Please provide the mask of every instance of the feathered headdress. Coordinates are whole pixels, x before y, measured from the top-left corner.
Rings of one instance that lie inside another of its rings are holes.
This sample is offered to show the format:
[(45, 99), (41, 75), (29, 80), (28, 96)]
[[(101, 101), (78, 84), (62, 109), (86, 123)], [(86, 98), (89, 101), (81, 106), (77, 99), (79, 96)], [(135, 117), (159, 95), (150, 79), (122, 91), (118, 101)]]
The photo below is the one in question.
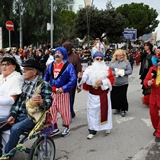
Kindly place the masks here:
[(105, 47), (100, 41), (99, 43), (95, 43), (97, 44), (92, 48), (91, 52), (92, 58), (94, 58), (98, 56), (102, 57), (103, 58), (105, 54)]

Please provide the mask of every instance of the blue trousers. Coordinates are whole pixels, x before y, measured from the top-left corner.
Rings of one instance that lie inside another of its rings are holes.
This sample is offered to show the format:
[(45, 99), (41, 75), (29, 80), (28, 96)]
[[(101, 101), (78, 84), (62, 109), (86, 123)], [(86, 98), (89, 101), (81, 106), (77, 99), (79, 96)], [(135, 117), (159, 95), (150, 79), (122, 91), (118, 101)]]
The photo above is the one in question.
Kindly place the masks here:
[[(5, 153), (7, 153), (17, 145), (19, 140), (20, 136), (21, 135), (25, 132), (32, 130), (35, 125), (32, 120), (28, 119), (28, 118), (27, 114), (20, 113), (22, 114), (18, 114), (16, 120), (15, 119), (15, 124), (13, 126), (7, 125), (4, 127), (0, 129), (0, 138), (1, 142), (0, 146), (2, 146), (2, 132), (3, 130), (7, 130), (10, 129), (10, 135), (9, 140), (6, 145), (5, 148)], [(1, 123), (1, 118), (0, 121)], [(1, 147), (0, 149), (2, 149)], [(8, 117), (7, 118), (8, 120)]]

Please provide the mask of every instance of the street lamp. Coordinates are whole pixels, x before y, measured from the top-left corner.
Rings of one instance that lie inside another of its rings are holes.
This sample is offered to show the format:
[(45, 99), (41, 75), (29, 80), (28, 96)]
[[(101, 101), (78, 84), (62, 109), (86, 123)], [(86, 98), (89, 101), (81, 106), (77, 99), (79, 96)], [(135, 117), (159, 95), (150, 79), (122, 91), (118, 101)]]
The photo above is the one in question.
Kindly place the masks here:
[(51, 48), (53, 48), (53, 0), (51, 0), (51, 26), (50, 30), (51, 36), (50, 34), (51, 38)]

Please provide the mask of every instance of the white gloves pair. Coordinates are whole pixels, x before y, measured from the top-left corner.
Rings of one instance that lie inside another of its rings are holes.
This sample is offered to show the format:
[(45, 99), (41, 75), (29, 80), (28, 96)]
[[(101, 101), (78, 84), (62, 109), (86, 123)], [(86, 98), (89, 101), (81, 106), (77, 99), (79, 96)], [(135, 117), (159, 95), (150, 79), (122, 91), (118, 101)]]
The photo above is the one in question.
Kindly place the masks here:
[(123, 77), (125, 74), (125, 73), (124, 69), (115, 68), (115, 73), (116, 77), (120, 77), (119, 76)]

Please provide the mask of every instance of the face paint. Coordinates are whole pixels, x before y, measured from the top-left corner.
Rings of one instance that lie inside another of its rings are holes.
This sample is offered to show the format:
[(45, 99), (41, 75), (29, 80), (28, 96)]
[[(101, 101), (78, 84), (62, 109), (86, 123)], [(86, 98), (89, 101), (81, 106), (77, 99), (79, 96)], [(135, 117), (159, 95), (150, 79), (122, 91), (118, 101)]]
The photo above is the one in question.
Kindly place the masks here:
[(55, 55), (55, 58), (60, 58), (60, 56), (59, 55)]

